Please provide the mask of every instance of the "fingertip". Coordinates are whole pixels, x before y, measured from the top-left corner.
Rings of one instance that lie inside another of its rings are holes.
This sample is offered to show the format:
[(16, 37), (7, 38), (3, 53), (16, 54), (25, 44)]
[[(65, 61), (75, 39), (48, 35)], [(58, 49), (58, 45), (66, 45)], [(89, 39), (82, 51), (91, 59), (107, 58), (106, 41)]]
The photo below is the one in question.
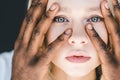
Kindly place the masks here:
[(57, 3), (53, 3), (49, 9), (50, 11), (54, 11), (59, 9), (59, 4)]
[(66, 39), (67, 41), (72, 34), (72, 29), (70, 28), (68, 29), (66, 29), (58, 38), (59, 42), (60, 41), (66, 42)]
[(50, 8), (51, 11), (55, 10), (57, 7), (54, 3)]
[(112, 10), (112, 3), (105, 0), (101, 3), (101, 10), (104, 17), (109, 16), (113, 15), (112, 14), (111, 12)]
[(87, 24), (86, 28), (88, 29), (86, 30), (92, 30), (93, 28), (92, 24)]
[(106, 2), (105, 1), (104, 6), (107, 10), (110, 9), (108, 2)]
[(53, 3), (48, 10), (47, 12), (46, 10), (45, 18), (47, 19), (51, 19), (51, 21), (52, 21), (57, 13), (58, 13), (59, 9), (58, 3)]
[(65, 33), (67, 35), (71, 35), (72, 33), (72, 29), (70, 28), (66, 30)]
[(110, 9), (108, 1), (104, 0), (102, 3), (102, 7), (107, 10)]
[(86, 31), (89, 36), (93, 35), (94, 32), (95, 34), (95, 30), (92, 24), (91, 25), (90, 23), (86, 25)]

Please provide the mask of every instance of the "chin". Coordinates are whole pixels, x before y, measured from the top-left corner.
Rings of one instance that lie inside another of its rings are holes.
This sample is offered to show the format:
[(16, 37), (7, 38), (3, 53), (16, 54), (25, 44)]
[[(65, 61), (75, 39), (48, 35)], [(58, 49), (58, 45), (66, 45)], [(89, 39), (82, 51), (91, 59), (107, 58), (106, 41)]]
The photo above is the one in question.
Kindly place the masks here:
[(73, 72), (69, 73), (66, 74), (72, 77), (82, 77), (87, 75), (87, 73), (82, 73), (78, 72), (80, 73)]
[(92, 71), (88, 69), (89, 70), (85, 69), (87, 70), (74, 70), (64, 71), (66, 74), (72, 77), (83, 77), (87, 75)]

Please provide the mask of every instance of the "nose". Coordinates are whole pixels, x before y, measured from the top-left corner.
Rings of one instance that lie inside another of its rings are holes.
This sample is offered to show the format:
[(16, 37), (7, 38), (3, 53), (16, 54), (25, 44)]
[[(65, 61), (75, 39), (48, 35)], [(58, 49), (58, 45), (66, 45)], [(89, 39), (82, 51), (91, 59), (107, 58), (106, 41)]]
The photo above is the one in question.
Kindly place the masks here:
[(88, 43), (88, 42), (85, 38), (79, 37), (80, 38), (76, 37), (72, 37), (74, 36), (70, 37), (69, 42), (70, 45), (84, 45)]
[(84, 45), (88, 43), (88, 37), (85, 31), (86, 30), (82, 30), (78, 31), (73, 31), (72, 35), (71, 36), (68, 41), (70, 45), (74, 45), (72, 46), (79, 45)]

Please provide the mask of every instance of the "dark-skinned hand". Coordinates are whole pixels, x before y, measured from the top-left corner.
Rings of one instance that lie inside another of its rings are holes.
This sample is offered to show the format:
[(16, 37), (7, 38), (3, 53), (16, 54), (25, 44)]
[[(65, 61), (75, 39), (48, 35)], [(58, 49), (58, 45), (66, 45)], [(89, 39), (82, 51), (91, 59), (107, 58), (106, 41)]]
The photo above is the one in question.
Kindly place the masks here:
[(15, 43), (14, 49), (14, 53), (12, 67), (12, 80), (47, 80), (47, 75), (49, 68), (51, 62), (54, 57), (54, 56), (61, 48), (66, 42), (70, 36), (72, 32), (72, 30), (70, 29), (64, 30), (66, 31), (62, 34), (54, 41), (49, 45), (44, 48), (46, 49), (43, 49), (44, 39), (45, 39), (45, 35), (47, 32), (52, 23), (54, 18), (56, 14), (59, 10), (59, 5), (56, 3), (54, 3), (52, 7), (47, 11), (46, 12), (46, 7), (48, 0), (33, 0), (32, 3), (32, 4), (26, 15), (22, 25), (21, 28), (19, 35)]
[(102, 80), (120, 80), (120, 8), (119, 4), (117, 0), (112, 0), (113, 8), (114, 8), (114, 12), (115, 16), (113, 16), (108, 5), (108, 2), (104, 0), (101, 4), (101, 11), (103, 15), (104, 19), (104, 21), (106, 28), (108, 32), (109, 38), (109, 44), (105, 44), (104, 42), (97, 33), (92, 25), (93, 24), (89, 24), (86, 26), (86, 30), (88, 34), (96, 49), (99, 55), (101, 61), (102, 75), (103, 76)]

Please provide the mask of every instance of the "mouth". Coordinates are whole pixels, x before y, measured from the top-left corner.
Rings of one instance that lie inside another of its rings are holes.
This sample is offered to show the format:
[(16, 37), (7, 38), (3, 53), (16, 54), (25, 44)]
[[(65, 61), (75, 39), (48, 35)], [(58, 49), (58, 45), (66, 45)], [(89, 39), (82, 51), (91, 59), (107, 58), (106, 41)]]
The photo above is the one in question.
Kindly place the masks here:
[(73, 51), (73, 52), (67, 55), (67, 57), (65, 57), (67, 61), (68, 60), (69, 62), (76, 63), (84, 63), (90, 60), (92, 58), (90, 56), (86, 55), (87, 54), (80, 51)]

